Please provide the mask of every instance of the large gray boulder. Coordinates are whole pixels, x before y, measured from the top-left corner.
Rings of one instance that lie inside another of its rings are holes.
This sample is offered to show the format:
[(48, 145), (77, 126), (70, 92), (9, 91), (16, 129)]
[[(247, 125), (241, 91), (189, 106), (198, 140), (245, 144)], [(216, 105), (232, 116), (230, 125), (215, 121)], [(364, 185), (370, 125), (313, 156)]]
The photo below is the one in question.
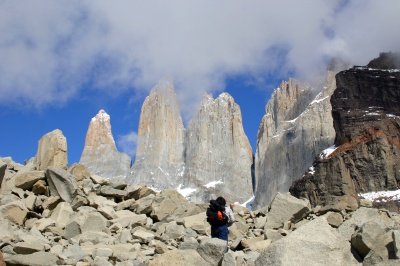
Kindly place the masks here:
[(181, 225), (179, 225), (174, 221), (173, 221), (166, 224), (165, 223), (165, 228), (161, 235), (162, 239), (166, 240), (167, 241), (171, 239), (179, 240), (182, 239), (185, 234), (185, 227)]
[(0, 218), (0, 244), (5, 243), (11, 243), (14, 237), (14, 233), (13, 228), (10, 221), (8, 219)]
[(388, 216), (387, 212), (382, 212), (377, 209), (362, 207), (351, 213), (351, 217), (341, 224), (338, 229), (339, 232), (346, 240), (350, 241), (352, 236), (358, 228), (360, 228), (366, 223), (372, 221), (377, 222), (384, 225), (384, 227), (391, 228), (395, 225), (395, 222)]
[(91, 212), (93, 213), (89, 213), (85, 219), (81, 227), (82, 234), (83, 233), (92, 231), (95, 232), (99, 232), (106, 231), (107, 225), (107, 220), (104, 216), (97, 212)]
[(112, 133), (110, 117), (104, 110), (100, 110), (96, 116), (91, 119), (87, 133), (84, 148), (80, 160), (80, 164), (85, 165), (91, 173), (109, 178), (125, 178), (130, 172), (131, 160), (128, 154), (118, 152)]
[(151, 205), (151, 217), (156, 221), (161, 221), (176, 220), (177, 218), (181, 218), (197, 214), (203, 211), (195, 205), (188, 202), (181, 194), (176, 191), (172, 189), (166, 189), (160, 193), (155, 196), (153, 201)]
[(61, 130), (57, 129), (48, 133), (42, 137), (39, 141), (38, 150), (35, 158), (36, 162), (35, 162), (38, 167), (38, 170), (45, 170), (49, 167), (53, 167), (62, 168), (66, 169), (68, 164), (67, 155), (67, 143), (66, 139)]
[(293, 79), (284, 82), (275, 90), (267, 104), (265, 114), (259, 127), (257, 139), (257, 147), (255, 155), (255, 169), (256, 181), (255, 206), (260, 207), (270, 204), (277, 192), (287, 192), (294, 181), (301, 178), (312, 164), (315, 157), (323, 150), (333, 144), (335, 135), (331, 110), (330, 97), (336, 88), (335, 73), (328, 70), (325, 83), (317, 89)]
[(66, 226), (69, 222), (74, 212), (69, 204), (65, 202), (62, 202), (57, 205), (57, 206), (52, 212), (50, 218), (56, 222), (56, 224), (62, 228)]
[(138, 200), (152, 194), (153, 195), (157, 194), (156, 193), (155, 191), (148, 187), (147, 186), (131, 185), (132, 186), (127, 186), (125, 189), (126, 192), (127, 190), (127, 194), (126, 198), (129, 199), (134, 198), (132, 199)]
[(23, 201), (14, 201), (1, 206), (0, 207), (0, 211), (1, 217), (5, 218), (14, 223), (19, 225), (23, 225), (27, 216), (28, 212), (27, 208), (26, 207), (22, 202)]
[(219, 265), (223, 258), (224, 254), (227, 250), (227, 241), (222, 240), (217, 238), (204, 238), (200, 243), (200, 244), (197, 249), (197, 250), (201, 257), (205, 260), (211, 265)]
[(134, 203), (133, 203), (132, 207), (134, 208), (136, 213), (141, 214), (145, 214), (147, 215), (151, 213), (152, 211), (152, 204), (155, 198), (155, 195), (151, 194), (147, 196), (142, 198), (141, 198)]
[(110, 221), (113, 222), (111, 223), (118, 224), (123, 227), (128, 227), (140, 225), (145, 225), (147, 222), (147, 216), (143, 214), (137, 214), (127, 210), (116, 211), (116, 216), (118, 216), (114, 219)]
[(363, 224), (353, 235), (351, 241), (352, 246), (362, 258), (365, 258), (369, 252), (371, 252), (385, 260), (388, 260), (390, 255), (387, 246), (393, 241), (392, 234), (382, 223), (377, 222), (373, 221), (370, 221)]
[(334, 229), (329, 225), (325, 217), (320, 217), (302, 226), (287, 236), (272, 243), (268, 249), (264, 250), (254, 264), (258, 266), (269, 265), (308, 265), (312, 266), (327, 265), (337, 266), (348, 265), (359, 265), (357, 261), (353, 256), (351, 252), (350, 243), (347, 241)]
[(15, 255), (7, 256), (5, 259), (6, 264), (14, 266), (18, 265), (25, 266), (50, 266), (57, 265), (57, 261), (59, 260), (56, 255), (53, 254), (49, 252), (39, 251), (41, 252), (37, 252), (30, 254), (24, 255), (18, 254), (20, 255)]
[(63, 200), (67, 202), (71, 203), (73, 199), (76, 195), (78, 186), (74, 176), (73, 176), (65, 170), (59, 168), (49, 167), (46, 171), (46, 177), (48, 185), (49, 185), (50, 195), (55, 196), (59, 196)]
[(189, 250), (191, 249), (187, 250), (175, 250), (169, 251), (155, 258), (154, 260), (150, 261), (149, 266), (167, 266), (171, 265), (182, 266), (192, 265), (201, 266), (210, 266), (209, 262), (205, 261), (195, 250)]
[(242, 248), (248, 249), (254, 251), (261, 251), (267, 248), (271, 245), (272, 241), (271, 239), (264, 240), (264, 236), (259, 236), (261, 237), (256, 237), (242, 240), (240, 244), (244, 247)]
[(29, 172), (17, 173), (14, 177), (14, 183), (15, 187), (21, 188), (25, 190), (31, 190), (33, 186), (37, 181), (46, 179), (45, 178), (45, 172), (43, 171), (27, 171)]
[(309, 201), (304, 199), (299, 199), (292, 196), (288, 193), (283, 194), (278, 192), (271, 204), (270, 209), (268, 213), (266, 213), (267, 220), (264, 228), (278, 228), (283, 227), (283, 224), (288, 221), (294, 222), (294, 223), (300, 220), (304, 217), (311, 211), (311, 207)]
[(70, 172), (75, 177), (77, 181), (82, 181), (91, 177), (91, 174), (86, 166), (82, 164), (76, 163), (74, 164), (68, 168), (68, 172)]
[(202, 212), (200, 213), (195, 215), (189, 216), (183, 218), (183, 223), (186, 228), (190, 228), (197, 232), (197, 233), (205, 235), (207, 231), (207, 230), (210, 226), (206, 220), (207, 216), (206, 217), (206, 212)]

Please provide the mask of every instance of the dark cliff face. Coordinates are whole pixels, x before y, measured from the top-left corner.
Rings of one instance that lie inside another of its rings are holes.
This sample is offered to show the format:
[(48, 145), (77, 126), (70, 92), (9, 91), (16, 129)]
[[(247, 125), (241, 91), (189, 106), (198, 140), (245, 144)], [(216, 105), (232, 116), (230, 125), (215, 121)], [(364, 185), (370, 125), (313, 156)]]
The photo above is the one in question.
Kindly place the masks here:
[(338, 145), (348, 142), (360, 135), (368, 128), (374, 128), (383, 130), (387, 133), (392, 132), (391, 125), (392, 120), (390, 115), (396, 116), (400, 115), (400, 72), (395, 70), (385, 70), (357, 67), (339, 73), (336, 77), (337, 84), (337, 88), (331, 98), (332, 112), (336, 134), (335, 144)]
[(370, 62), (369, 66), (378, 67), (383, 64), (382, 69), (367, 67), (357, 67), (341, 72), (336, 76), (337, 88), (331, 98), (333, 120), (336, 133), (335, 144), (330, 154), (321, 155), (313, 164), (314, 169), (292, 185), (290, 192), (296, 196), (309, 198), (313, 205), (323, 205), (341, 209), (355, 209), (358, 204), (358, 193), (362, 192), (397, 189), (400, 185), (400, 69), (387, 69), (386, 66), (398, 66), (394, 63), (387, 63), (391, 60), (378, 58)]

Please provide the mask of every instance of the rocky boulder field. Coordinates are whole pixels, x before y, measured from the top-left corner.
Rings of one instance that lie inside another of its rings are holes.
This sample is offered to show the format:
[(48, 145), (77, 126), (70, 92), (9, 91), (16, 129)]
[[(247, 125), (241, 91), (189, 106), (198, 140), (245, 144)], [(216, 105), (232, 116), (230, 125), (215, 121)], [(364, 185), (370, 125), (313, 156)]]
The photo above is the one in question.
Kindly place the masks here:
[(1, 265), (45, 265), (325, 265), (400, 265), (400, 216), (387, 210), (372, 208), (371, 202), (362, 199), (361, 207), (354, 211), (329, 209), (318, 206), (311, 209), (308, 200), (297, 199), (289, 194), (277, 194), (270, 206), (254, 211), (249, 210), (239, 205), (234, 206), (236, 222), (230, 227), (228, 248), (225, 241), (211, 238), (205, 212), (208, 204), (195, 204), (188, 201), (174, 189), (157, 192), (145, 186), (129, 185), (90, 174), (84, 166), (77, 164), (68, 168), (51, 166), (38, 170), (37, 160), (32, 160), (23, 165), (14, 162), (9, 158), (0, 158), (1, 197), (0, 202), (0, 231)]

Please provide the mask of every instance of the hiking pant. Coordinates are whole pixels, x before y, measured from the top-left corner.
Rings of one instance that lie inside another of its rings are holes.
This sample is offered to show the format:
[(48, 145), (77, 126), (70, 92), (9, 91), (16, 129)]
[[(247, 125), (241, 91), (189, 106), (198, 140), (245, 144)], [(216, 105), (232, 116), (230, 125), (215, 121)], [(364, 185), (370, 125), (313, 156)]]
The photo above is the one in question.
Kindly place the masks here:
[(218, 226), (211, 226), (211, 237), (214, 238), (218, 238), (223, 240), (228, 241), (228, 226), (226, 225), (220, 225)]

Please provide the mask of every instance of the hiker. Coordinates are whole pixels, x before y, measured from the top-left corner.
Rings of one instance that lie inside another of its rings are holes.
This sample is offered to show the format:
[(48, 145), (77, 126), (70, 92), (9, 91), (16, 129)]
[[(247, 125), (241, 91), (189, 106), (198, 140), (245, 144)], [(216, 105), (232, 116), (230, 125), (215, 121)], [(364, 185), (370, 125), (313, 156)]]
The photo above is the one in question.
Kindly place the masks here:
[(206, 213), (207, 217), (207, 221), (211, 224), (211, 238), (217, 238), (228, 241), (228, 228), (234, 221), (234, 217), (233, 212), (229, 206), (226, 206), (226, 201), (223, 197), (219, 197), (215, 200), (210, 200), (210, 204), (208, 209)]

